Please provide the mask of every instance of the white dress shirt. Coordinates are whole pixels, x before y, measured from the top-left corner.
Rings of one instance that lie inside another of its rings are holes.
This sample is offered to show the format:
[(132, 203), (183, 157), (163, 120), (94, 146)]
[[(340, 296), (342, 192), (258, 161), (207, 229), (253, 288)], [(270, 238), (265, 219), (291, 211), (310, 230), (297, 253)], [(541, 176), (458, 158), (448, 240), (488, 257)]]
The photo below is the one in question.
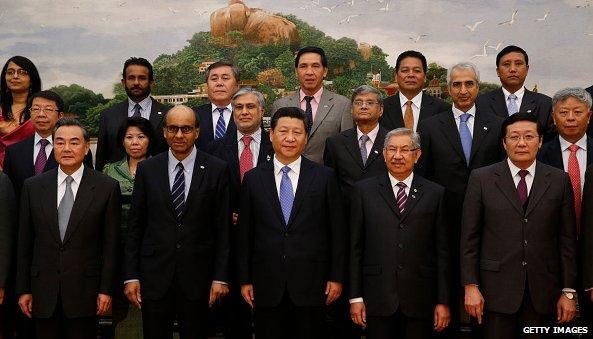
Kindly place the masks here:
[[(521, 106), (523, 97), (525, 92), (525, 88), (521, 87), (519, 90), (514, 93), (512, 93), (513, 94), (517, 97), (515, 100), (517, 107), (518, 110), (520, 111)], [(508, 116), (509, 97), (512, 94), (504, 88), (505, 87), (502, 87), (503, 95), (504, 93), (505, 102), (507, 109), (507, 114)]]
[[(413, 130), (416, 131), (418, 124), (423, 92), (421, 90), (416, 96), (411, 99), (412, 103), (413, 119)], [(405, 118), (406, 104), (408, 100), (400, 91), (399, 93), (400, 102), (401, 106), (402, 118)]]
[[(192, 150), (188, 156), (184, 159), (181, 162), (184, 168), (185, 194), (185, 201), (187, 201), (188, 196), (191, 183), (195, 160), (196, 158), (196, 148), (197, 147), (193, 146)], [(170, 190), (172, 190), (174, 182), (176, 176), (178, 171), (177, 166), (180, 161), (176, 158), (174, 156), (169, 148), (168, 155), (168, 168), (169, 182)], [(170, 195), (172, 193), (166, 192)]]
[[(287, 165), (291, 170), (287, 174), (291, 182), (293, 190), (293, 194), (296, 195), (296, 193), (299, 177), (302, 157), (299, 157), (298, 159)], [(283, 174), (281, 170), (285, 165), (280, 162), (274, 154), (273, 164), (274, 162), (274, 172), (275, 182), (278, 194), (280, 194), (280, 185), (282, 178)]]
[[(57, 182), (57, 204), (56, 208), (58, 208), (62, 198), (64, 197), (66, 189), (66, 179), (68, 175), (62, 171), (61, 167), (58, 165)], [(75, 172), (70, 175), (73, 179), (71, 186), (72, 191), (74, 200), (75, 202), (78, 189), (83, 176), (84, 168), (84, 164), (81, 165)]]
[[(587, 135), (585, 134), (582, 138), (575, 143), (579, 148), (576, 153), (576, 157), (579, 165), (580, 176), (581, 192), (583, 192), (585, 178), (585, 174), (587, 166)], [(561, 150), (563, 162), (563, 167), (567, 173), (568, 171), (568, 163), (570, 152), (569, 148), (572, 144), (564, 139), (562, 136), (559, 136)]]
[[(525, 176), (525, 180), (527, 188), (527, 193), (529, 197), (535, 174), (536, 166), (536, 161), (534, 160), (532, 164), (526, 169), (529, 173)], [(515, 187), (517, 187), (521, 178), (519, 174), (518, 174), (521, 169), (514, 164), (513, 164), (511, 160), (507, 158), (507, 163), (508, 163)]]
[[(367, 159), (369, 155), (370, 156), (374, 143), (378, 134), (379, 128), (379, 124), (377, 124), (370, 132), (366, 134), (369, 138), (370, 139), (366, 141), (365, 146), (367, 153)], [(360, 139), (363, 134), (364, 136), (364, 134), (357, 126), (357, 143), (360, 147)]]
[[(216, 127), (220, 114), (220, 113), (217, 108), (219, 107), (214, 104), (215, 103), (211, 103), (212, 113), (212, 120), (214, 135), (216, 134)], [(227, 128), (228, 128), (230, 120), (232, 117), (232, 105), (229, 103), (225, 108), (223, 112), (223, 116), (225, 123), (225, 132)]]
[[(35, 164), (35, 162), (40, 151), (41, 147), (40, 140), (43, 139), (37, 132), (35, 132), (34, 137), (34, 145), (33, 160), (33, 164)], [(48, 160), (49, 156), (53, 149), (53, 140), (51, 135), (45, 138), (48, 142), (48, 143), (45, 147), (45, 153)]]
[[(262, 131), (261, 127), (251, 134), (252, 139), (249, 145), (249, 149), (250, 149), (252, 153), (253, 167), (257, 166), (260, 147), (261, 145)], [(238, 151), (238, 155), (240, 160), (241, 155), (244, 150), (245, 146), (242, 140), (243, 136), (245, 135), (238, 131), (237, 130)]]
[[(152, 106), (152, 100), (150, 96), (148, 96), (140, 102), (138, 103), (141, 107), (140, 111), (141, 117), (145, 118), (145, 119), (149, 120)], [(129, 98), (128, 99), (128, 117), (132, 117), (134, 114), (134, 108), (136, 104), (136, 102), (135, 102)]]
[(467, 121), (467, 125), (472, 136), (473, 138), (474, 123), (476, 111), (476, 106), (475, 105), (466, 112), (464, 112), (458, 109), (454, 106), (453, 105), (452, 109), (454, 116), (455, 124), (456, 122), (457, 129), (459, 132), (459, 127), (461, 122), (460, 117), (461, 115), (466, 113), (470, 115), (470, 117)]

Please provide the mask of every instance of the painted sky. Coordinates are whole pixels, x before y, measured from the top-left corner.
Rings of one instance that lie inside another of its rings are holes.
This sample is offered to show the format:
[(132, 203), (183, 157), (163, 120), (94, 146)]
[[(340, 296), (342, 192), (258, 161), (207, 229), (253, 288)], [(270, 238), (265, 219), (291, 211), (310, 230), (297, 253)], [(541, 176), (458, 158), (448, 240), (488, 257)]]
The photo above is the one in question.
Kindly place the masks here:
[[(495, 71), (496, 45), (516, 44), (526, 49), (530, 57), (530, 69), (526, 84), (529, 89), (537, 84), (540, 91), (551, 95), (558, 89), (569, 86), (590, 86), (593, 82), (593, 0), (531, 0), (515, 1), (501, 0), (479, 1), (445, 0), (308, 0), (244, 0), (246, 5), (264, 9), (274, 13), (293, 14), (334, 38), (349, 37), (380, 46), (389, 55), (388, 60), (392, 66), (399, 52), (413, 48), (424, 53), (428, 59), (447, 67), (459, 61), (471, 61), (476, 63), (481, 71), (482, 81), (498, 82)], [(0, 63), (15, 54), (25, 55), (34, 61), (40, 70), (45, 89), (60, 84), (77, 83), (109, 97), (113, 83), (118, 81), (124, 60), (131, 56), (142, 56), (152, 60), (162, 53), (173, 53), (182, 48), (196, 31), (209, 31), (209, 12), (227, 5), (225, 0), (0, 0)], [(499, 24), (510, 20), (514, 11), (518, 11), (512, 24)], [(482, 20), (473, 32), (464, 25), (472, 26)], [(483, 54), (486, 43), (486, 56), (473, 56)]]

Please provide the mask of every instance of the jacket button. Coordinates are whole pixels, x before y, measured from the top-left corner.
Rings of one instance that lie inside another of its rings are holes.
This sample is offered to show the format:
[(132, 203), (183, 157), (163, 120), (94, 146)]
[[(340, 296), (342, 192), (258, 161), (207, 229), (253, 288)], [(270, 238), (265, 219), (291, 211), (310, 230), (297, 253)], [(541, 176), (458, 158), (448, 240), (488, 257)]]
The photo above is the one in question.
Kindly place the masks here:
[(284, 235), (284, 237), (288, 237), (288, 233), (285, 232)]
[(397, 267), (399, 270), (403, 269), (403, 265), (402, 264), (398, 264)]
[(181, 247), (181, 244), (177, 244), (176, 247), (178, 249), (182, 248)]
[(404, 224), (400, 224), (399, 227), (401, 229), (402, 229), (406, 226)]
[(525, 262), (524, 260), (522, 263), (522, 266), (526, 266), (527, 264), (526, 260)]
[(526, 223), (528, 222), (528, 219), (526, 218), (525, 217), (523, 221)]
[(399, 249), (403, 249), (403, 243), (402, 245), (401, 243), (397, 245)]
[(283, 260), (286, 260), (286, 255), (283, 255)]

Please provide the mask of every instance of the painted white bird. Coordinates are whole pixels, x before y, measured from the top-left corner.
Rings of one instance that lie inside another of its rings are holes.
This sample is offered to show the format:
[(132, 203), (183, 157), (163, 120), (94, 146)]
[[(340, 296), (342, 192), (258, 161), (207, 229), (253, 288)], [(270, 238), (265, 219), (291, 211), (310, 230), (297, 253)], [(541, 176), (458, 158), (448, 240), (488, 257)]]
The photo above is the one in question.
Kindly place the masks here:
[(180, 13), (178, 12), (180, 11), (171, 7), (168, 7), (168, 10), (174, 14)]
[(478, 21), (474, 23), (470, 26), (471, 25), (464, 25), (464, 27), (465, 27), (472, 32), (474, 32), (476, 30), (477, 26), (483, 23), (484, 23), (483, 19), (482, 21)]
[(128, 3), (126, 2), (121, 2), (117, 5), (119, 5), (119, 7), (123, 7)]
[(198, 9), (193, 9), (194, 12), (198, 13), (199, 16), (203, 16), (205, 14), (209, 12), (206, 10), (201, 11)]
[(349, 15), (345, 18), (339, 21), (339, 24), (349, 23), (350, 22), (352, 18), (360, 16), (360, 14), (352, 14), (354, 15)]
[(541, 18), (536, 18), (535, 21), (542, 21), (542, 22), (546, 20), (546, 19), (550, 13), (550, 11), (546, 11), (543, 17)]
[(421, 35), (411, 36), (408, 38), (414, 42), (414, 43), (418, 43), (421, 38), (429, 36), (426, 34), (419, 34)]
[(482, 54), (478, 54), (471, 57), (471, 59), (477, 58), (480, 57), (486, 57), (487, 55), (487, 53), (486, 48), (489, 41), (487, 40), (483, 45), (483, 52)]
[(389, 11), (389, 0), (384, 7), (378, 9), (378, 11), (385, 11), (385, 12)]
[(497, 24), (500, 25), (513, 25), (513, 24), (515, 21), (516, 16), (518, 12), (518, 10), (515, 10), (512, 15), (510, 20), (499, 23)]
[(589, 36), (593, 36), (593, 33), (584, 33), (584, 35)]
[(315, 5), (319, 5), (320, 4), (320, 0), (312, 0), (311, 3), (313, 3)]
[(489, 45), (486, 47), (493, 49), (497, 51), (500, 49), (502, 42), (503, 41), (499, 42), (496, 46)]
[(330, 13), (338, 6), (336, 5), (329, 7), (323, 6), (325, 7), (321, 7), (321, 8), (326, 10)]

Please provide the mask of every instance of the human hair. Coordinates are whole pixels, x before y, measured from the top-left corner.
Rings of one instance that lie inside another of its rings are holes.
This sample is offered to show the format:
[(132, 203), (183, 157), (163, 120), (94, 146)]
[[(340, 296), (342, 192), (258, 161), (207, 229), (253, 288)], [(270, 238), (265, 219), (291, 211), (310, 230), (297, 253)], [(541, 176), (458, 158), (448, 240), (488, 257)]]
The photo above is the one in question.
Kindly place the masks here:
[(322, 66), (327, 69), (328, 65), (327, 58), (323, 49), (319, 47), (313, 46), (308, 46), (301, 48), (297, 53), (295, 59), (295, 68), (298, 68), (300, 58), (303, 54), (308, 53), (314, 53), (320, 55), (321, 59)]
[(137, 57), (131, 57), (125, 61), (122, 74), (122, 77), (125, 81), (126, 75), (126, 71), (128, 66), (133, 65), (142, 66), (147, 68), (149, 72), (149, 81), (153, 81), (153, 68), (150, 62), (147, 60), (143, 58)]
[(461, 62), (452, 66), (449, 70), (447, 74), (447, 83), (450, 87), (451, 83), (451, 77), (453, 73), (454, 72), (458, 70), (470, 70), (474, 71), (475, 79), (479, 84), (480, 80), (480, 74), (478, 69), (476, 65), (470, 62)]
[(307, 127), (308, 125), (308, 119), (305, 113), (301, 108), (295, 107), (282, 107), (277, 110), (272, 117), (270, 125), (273, 131), (276, 127), (279, 119), (285, 117), (298, 119), (302, 121), (304, 125), (307, 136), (310, 132)]
[(31, 107), (34, 99), (37, 98), (41, 98), (52, 101), (55, 103), (58, 111), (58, 113), (63, 112), (65, 108), (63, 99), (56, 92), (48, 90), (43, 90), (45, 91), (41, 91), (34, 93), (29, 97), (28, 102), (28, 107)]
[(518, 112), (511, 115), (506, 118), (503, 122), (501, 127), (501, 131), (500, 135), (501, 139), (504, 139), (506, 135), (508, 126), (517, 122), (523, 121), (534, 122), (537, 126), (537, 132), (540, 137), (543, 137), (544, 133), (545, 133), (544, 128), (539, 122), (537, 117), (535, 114), (528, 112)]
[(73, 126), (79, 127), (82, 131), (85, 142), (90, 142), (90, 136), (85, 126), (76, 119), (72, 118), (62, 118), (57, 121), (57, 122), (54, 127), (52, 135), (52, 138), (54, 138), (56, 132), (60, 127)]
[(261, 108), (265, 108), (265, 99), (262, 93), (250, 87), (244, 87), (240, 89), (232, 96), (231, 102), (234, 108), (234, 102), (237, 98), (250, 93), (255, 95)]
[(383, 148), (387, 148), (389, 144), (391, 137), (403, 135), (408, 136), (411, 138), (413, 147), (417, 149), (421, 149), (420, 137), (419, 133), (415, 132), (411, 129), (401, 127), (403, 128), (397, 128), (388, 132), (385, 137), (384, 142)]
[(212, 70), (220, 67), (227, 66), (231, 68), (234, 77), (237, 84), (240, 80), (240, 74), (239, 70), (233, 63), (226, 61), (217, 61), (212, 64), (207, 68), (205, 76), (206, 83)]
[(373, 93), (377, 95), (377, 101), (382, 107), (383, 105), (383, 101), (382, 94), (379, 90), (374, 87), (367, 85), (362, 85), (354, 89), (351, 99), (352, 104), (355, 101), (356, 97), (360, 95), (369, 93)]
[[(30, 78), (29, 95), (35, 93), (41, 90), (41, 81), (38, 70), (31, 60), (22, 56), (13, 56), (7, 61), (2, 69), (0, 84), (0, 108), (4, 120), (12, 120), (13, 118), (12, 106), (13, 102), (13, 97), (6, 81), (6, 74), (8, 65), (11, 61), (26, 71)], [(30, 118), (30, 105), (27, 105), (21, 115), (19, 123), (22, 123), (26, 121)]]
[(396, 73), (399, 70), (400, 64), (402, 60), (409, 57), (414, 58), (416, 58), (420, 60), (422, 64), (424, 73), (428, 72), (427, 71), (427, 61), (424, 55), (420, 52), (412, 50), (408, 50), (403, 52), (397, 57), (395, 69)]
[(156, 139), (155, 133), (149, 120), (139, 116), (133, 116), (127, 118), (120, 126), (117, 132), (118, 147), (125, 153), (125, 148), (123, 144), (127, 131), (131, 127), (137, 127), (148, 139), (147, 154), (152, 154)]
[(506, 55), (513, 52), (517, 52), (523, 54), (525, 60), (525, 64), (529, 66), (529, 59), (527, 54), (525, 50), (517, 46), (513, 45), (510, 45), (505, 47), (497, 54), (496, 59), (496, 67), (499, 67), (501, 58)]
[(558, 102), (562, 102), (571, 97), (585, 104), (587, 108), (587, 110), (591, 110), (592, 104), (593, 104), (591, 95), (587, 91), (582, 88), (575, 87), (573, 88), (565, 88), (558, 91), (554, 94), (552, 101), (554, 108)]

